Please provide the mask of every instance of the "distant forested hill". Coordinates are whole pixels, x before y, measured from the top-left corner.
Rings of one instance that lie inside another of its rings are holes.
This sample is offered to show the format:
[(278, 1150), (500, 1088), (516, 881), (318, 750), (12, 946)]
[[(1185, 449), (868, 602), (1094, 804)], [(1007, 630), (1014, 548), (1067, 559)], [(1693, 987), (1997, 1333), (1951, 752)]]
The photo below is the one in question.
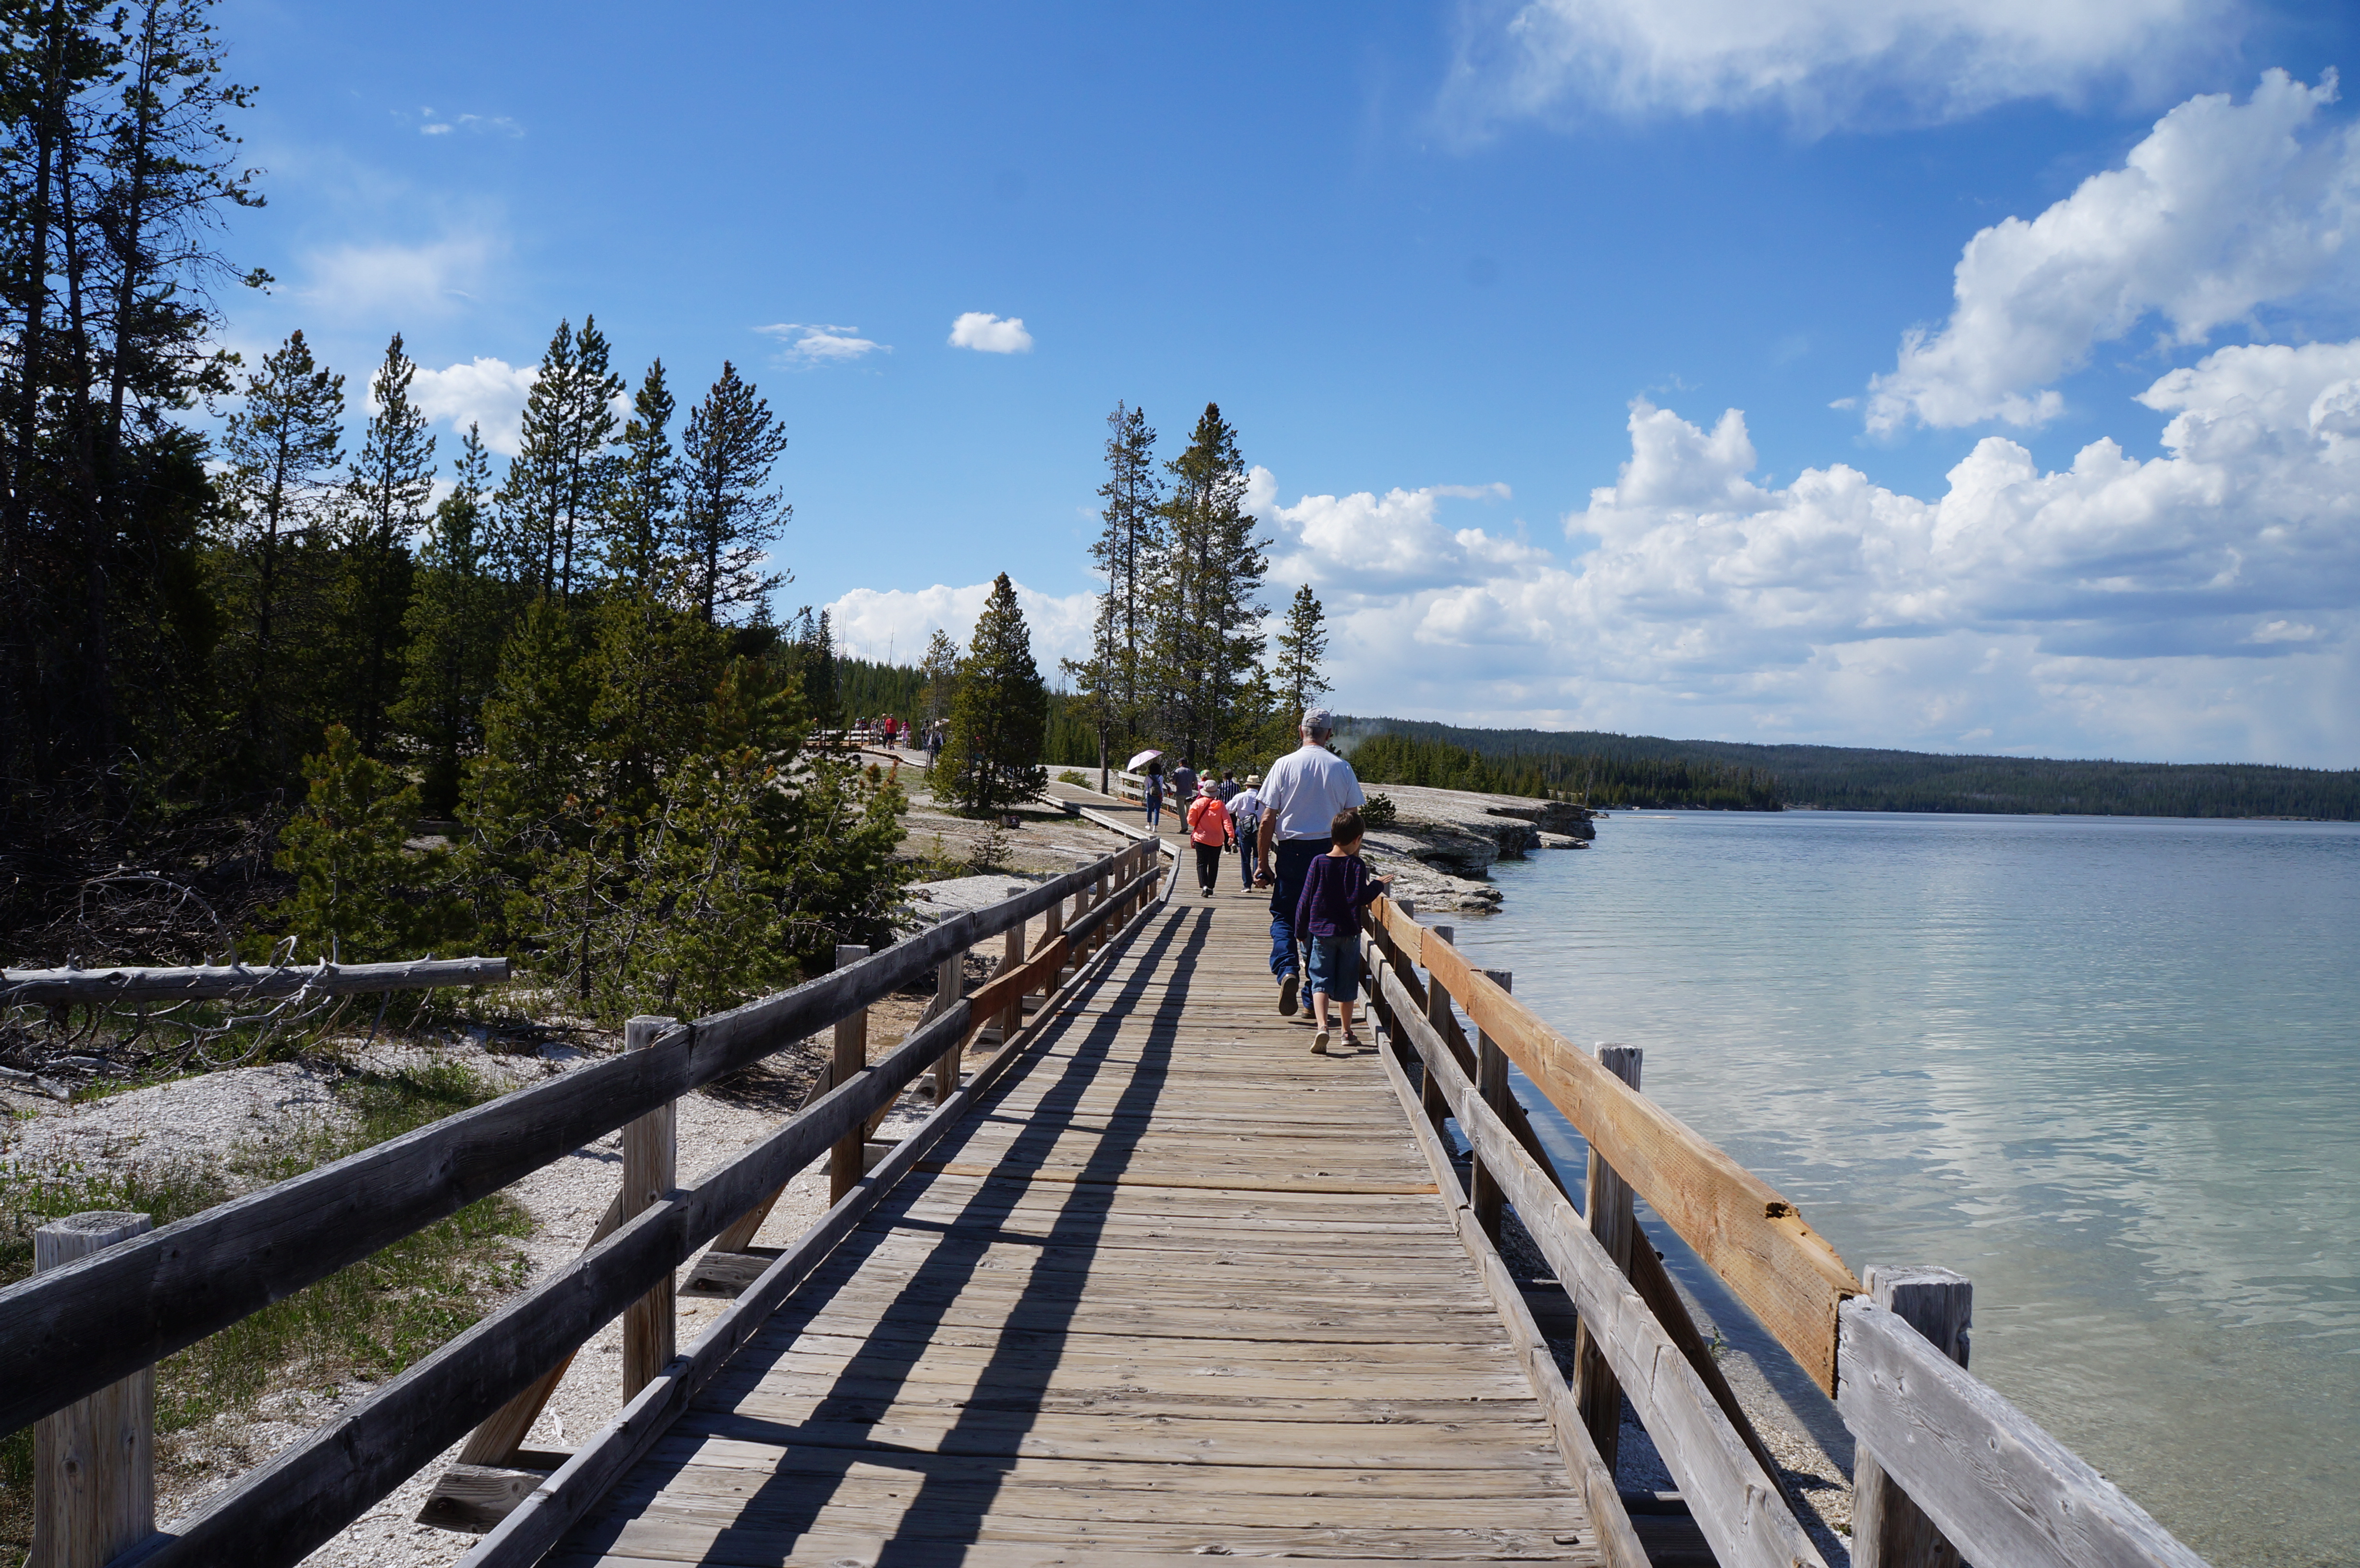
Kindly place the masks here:
[[(1521, 781), (1538, 770), (1549, 788), (1579, 800), (1588, 777), (1592, 804), (1617, 804), (1618, 797), (1596, 781), (1646, 779), (1643, 765), (1686, 766), (1711, 795), (1750, 769), (1756, 789), (1786, 805), (1840, 810), (2360, 820), (2360, 769), (2333, 771), (2255, 765), (2136, 763), (1932, 754), (1885, 749), (1679, 740), (1610, 733), (1475, 729), (1419, 721), (1349, 717), (1339, 722), (1339, 735), (1353, 738), (1356, 764), (1370, 737), (1382, 735), (1470, 755)], [(1677, 791), (1658, 789), (1654, 800), (1626, 786), (1621, 801), (1634, 805), (1735, 805), (1736, 800), (1670, 798)]]

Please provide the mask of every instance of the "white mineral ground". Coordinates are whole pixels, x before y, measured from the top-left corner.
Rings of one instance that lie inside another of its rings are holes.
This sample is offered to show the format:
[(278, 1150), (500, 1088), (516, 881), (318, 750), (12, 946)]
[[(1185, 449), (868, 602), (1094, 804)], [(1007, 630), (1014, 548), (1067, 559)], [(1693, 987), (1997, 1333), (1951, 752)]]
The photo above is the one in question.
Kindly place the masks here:
[[(224, 1160), (342, 1113), (330, 1090), (333, 1068), (282, 1064), (237, 1069), (71, 1105), (0, 1084), (0, 1101), (22, 1118), (0, 1124), (0, 1162), (28, 1172)], [(1496, 858), (1577, 845), (1582, 820), (1534, 800), (1388, 786), (1401, 815), (1393, 828), (1371, 834), (1371, 855), (1423, 909), (1488, 913), (1500, 896), (1480, 876)], [(1722, 1367), (1804, 1506), (1806, 1520), (1831, 1564), (1848, 1563), (1850, 1445), (1830, 1410), (1792, 1365), (1734, 1326)], [(224, 1417), (168, 1441), (158, 1477), (158, 1517), (168, 1521), (374, 1389), (370, 1383), (306, 1384), (299, 1369), (248, 1418)], [(679, 1103), (679, 1168), (684, 1179), (724, 1162), (773, 1129), (796, 1106), (826, 1047), (807, 1040), (734, 1083), (695, 1093)], [(999, 835), (1005, 869), (914, 887), (904, 924), (912, 928), (1002, 898), (1028, 882), (1094, 862), (1120, 843), (1108, 828), (1045, 807), (1026, 810)], [(526, 1262), (526, 1287), (579, 1253), (620, 1181), (619, 1133), (560, 1159), (507, 1190), (530, 1216), (531, 1235), (515, 1243)], [(475, 1539), (414, 1522), (433, 1483), (457, 1455), (456, 1444), (306, 1560), (335, 1568), (425, 1568), (456, 1562)], [(620, 1408), (620, 1322), (585, 1345), (526, 1441), (530, 1448), (572, 1449)], [(495, 1082), (519, 1085), (578, 1067), (615, 1045), (546, 1046), (536, 1055), (497, 1054), (465, 1038), (449, 1043), (380, 1042), (345, 1055), (348, 1066), (382, 1072), (432, 1062), (455, 1062)], [(904, 754), (901, 776), (913, 800), (902, 852), (944, 865), (971, 861), (990, 827), (942, 811), (923, 790), (914, 754)], [(825, 1212), (827, 1181), (824, 1163), (792, 1181), (763, 1226), (758, 1244), (784, 1247)], [(1624, 1491), (1672, 1488), (1673, 1482), (1626, 1409), (1619, 1480)], [(897, 995), (872, 1008), (871, 1054), (901, 1038), (923, 1012), (923, 997)], [(727, 1302), (680, 1298), (677, 1343), (691, 1345)], [(1061, 782), (1052, 794), (1134, 822), (1139, 808)], [(917, 1086), (885, 1122), (879, 1137), (895, 1138), (931, 1108)], [(1548, 1272), (1517, 1228), (1511, 1226), (1510, 1260), (1540, 1276)], [(972, 956), (970, 975), (988, 974), (993, 960)], [(1709, 1336), (1716, 1332), (1698, 1302), (1690, 1301)], [(1557, 1346), (1569, 1366), (1571, 1342)]]

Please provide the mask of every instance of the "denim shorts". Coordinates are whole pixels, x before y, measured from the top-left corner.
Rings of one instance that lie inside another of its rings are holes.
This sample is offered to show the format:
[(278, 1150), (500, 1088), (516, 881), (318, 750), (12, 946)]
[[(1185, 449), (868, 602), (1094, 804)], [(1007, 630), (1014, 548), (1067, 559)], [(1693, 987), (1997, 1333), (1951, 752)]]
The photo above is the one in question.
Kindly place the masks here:
[(1314, 994), (1325, 992), (1334, 1003), (1357, 1002), (1360, 963), (1356, 935), (1341, 934), (1332, 937), (1311, 937), (1307, 939), (1309, 979), (1307, 989)]

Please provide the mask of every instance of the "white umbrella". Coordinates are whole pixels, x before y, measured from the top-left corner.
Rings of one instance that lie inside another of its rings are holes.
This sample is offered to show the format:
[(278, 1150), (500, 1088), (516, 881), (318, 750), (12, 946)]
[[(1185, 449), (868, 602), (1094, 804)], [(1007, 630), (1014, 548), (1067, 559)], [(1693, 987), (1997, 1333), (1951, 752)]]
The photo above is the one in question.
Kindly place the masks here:
[(1125, 765), (1125, 771), (1136, 771), (1151, 759), (1159, 757), (1163, 755), (1159, 749), (1149, 748), (1142, 751), (1133, 756)]

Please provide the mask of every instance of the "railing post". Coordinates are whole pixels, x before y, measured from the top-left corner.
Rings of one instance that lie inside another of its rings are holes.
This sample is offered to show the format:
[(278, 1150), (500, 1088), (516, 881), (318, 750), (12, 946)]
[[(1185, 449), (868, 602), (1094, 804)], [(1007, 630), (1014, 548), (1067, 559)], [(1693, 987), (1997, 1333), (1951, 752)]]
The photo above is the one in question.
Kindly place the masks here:
[[(938, 971), (936, 1001), (931, 1010), (938, 1015), (946, 1010), (964, 995), (964, 971), (966, 953), (962, 951), (945, 959)], [(936, 1062), (934, 1104), (938, 1106), (945, 1104), (959, 1085), (962, 1053), (960, 1042), (955, 1041)]]
[[(623, 1130), (624, 1163), (622, 1220), (626, 1225), (676, 1185), (676, 1106), (671, 1101), (627, 1124)], [(626, 1401), (634, 1397), (672, 1359), (675, 1347), (675, 1280), (669, 1275), (625, 1310), (622, 1386)], [(650, 1049), (662, 1032), (676, 1023), (670, 1018), (643, 1016), (629, 1018), (625, 1025), (625, 1049), (631, 1051)]]
[[(837, 1021), (834, 1028), (834, 1050), (831, 1069), (831, 1085), (841, 1087), (868, 1066), (868, 1009), (864, 1007)], [(841, 1200), (860, 1180), (864, 1163), (864, 1129), (858, 1127), (832, 1148), (830, 1160), (830, 1204)], [(861, 944), (838, 944), (836, 949), (836, 968), (840, 969), (870, 956), (870, 948)]]
[[(1486, 1105), (1505, 1122), (1510, 1094), (1507, 1056), (1488, 1034), (1479, 1031), (1477, 1045), (1477, 1086)], [(1494, 1173), (1479, 1159), (1474, 1161), (1470, 1203), (1479, 1224), (1496, 1246), (1500, 1239), (1503, 1194)], [(1484, 969), (1483, 974), (1504, 990), (1512, 987), (1512, 972)]]
[[(1636, 1230), (1631, 1187), (1592, 1148), (1589, 1156), (1584, 1215), (1588, 1226), (1626, 1279), (1631, 1275)], [(1577, 1393), (1579, 1416), (1609, 1469), (1616, 1464), (1622, 1394), (1604, 1355), (1582, 1323), (1577, 1331)], [(1595, 1050), (1601, 1066), (1635, 1091), (1641, 1085), (1643, 1049), (1601, 1043)]]
[[(153, 1532), (154, 1375), (152, 1366), (38, 1420), (35, 1432), (34, 1520), (27, 1568), (97, 1568)], [(97, 1210), (78, 1214), (38, 1227), (35, 1233), (35, 1272), (57, 1269), (154, 1228), (149, 1214)]]
[[(1043, 950), (1055, 942), (1063, 931), (1065, 914), (1065, 899), (1061, 898), (1049, 906), (1044, 916), (1044, 929), (1042, 943)], [(1041, 993), (1044, 997), (1054, 993), (1061, 981), (1061, 974), (1052, 972), (1043, 975), (1040, 987)]]
[[(1451, 1113), (1448, 1101), (1434, 1075), (1430, 1073), (1423, 1074), (1422, 1105), (1448, 1149), (1448, 1141), (1444, 1124)], [(1426, 975), (1426, 1015), (1428, 1021), (1437, 1025), (1438, 1031), (1448, 1020), (1450, 998), (1429, 965)], [(1437, 925), (1426, 929), (1421, 940), (1451, 944), (1455, 939), (1455, 926)]]
[[(1961, 1556), (1918, 1506), (1886, 1473), (1864, 1443), (1856, 1454), (1852, 1551), (1854, 1568), (1960, 1568)], [(1962, 1368), (1968, 1364), (1972, 1308), (1972, 1285), (1968, 1279), (1947, 1269), (1870, 1266), (1863, 1269), (1863, 1284), (1874, 1303), (1895, 1312)]]

